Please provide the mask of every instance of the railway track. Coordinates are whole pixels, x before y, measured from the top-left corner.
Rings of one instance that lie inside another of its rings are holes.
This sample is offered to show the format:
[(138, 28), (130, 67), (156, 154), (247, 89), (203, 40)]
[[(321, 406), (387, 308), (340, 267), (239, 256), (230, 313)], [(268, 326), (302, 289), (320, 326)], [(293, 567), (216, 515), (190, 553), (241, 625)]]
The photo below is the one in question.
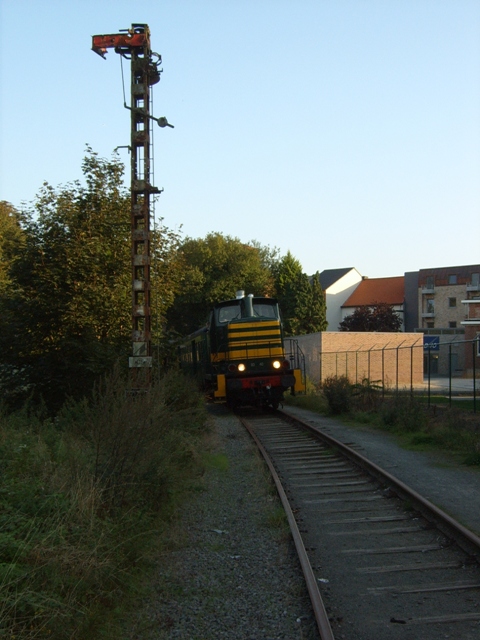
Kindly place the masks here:
[(256, 414), (244, 411), (238, 416), (259, 446), (277, 480), (280, 496), (285, 506), (303, 569), (322, 640), (439, 640), (443, 638), (473, 640), (480, 638), (480, 539), (406, 486), (356, 452), (318, 429), (282, 412)]

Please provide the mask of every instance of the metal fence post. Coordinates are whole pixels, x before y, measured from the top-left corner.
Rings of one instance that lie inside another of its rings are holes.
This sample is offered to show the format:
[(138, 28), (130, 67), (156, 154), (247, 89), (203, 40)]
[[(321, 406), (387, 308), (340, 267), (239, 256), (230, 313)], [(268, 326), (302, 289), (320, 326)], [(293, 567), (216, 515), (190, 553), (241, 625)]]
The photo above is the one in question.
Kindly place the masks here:
[(414, 346), (412, 345), (411, 344), (410, 351), (410, 357), (411, 361), (410, 366), (411, 388), (411, 390), (410, 388), (411, 396), (413, 396), (413, 350)]
[(449, 404), (451, 407), (452, 397), (452, 344), (450, 341), (449, 346)]
[(472, 363), (473, 385), (473, 408), (475, 414), (476, 412), (476, 350), (479, 345), (480, 338), (478, 338), (472, 341)]
[(382, 349), (382, 399), (384, 399), (385, 393), (385, 371), (384, 354), (386, 346), (385, 345)]
[(399, 367), (399, 346), (397, 346), (396, 351), (396, 392), (398, 393)]
[(430, 355), (430, 348), (428, 344), (427, 346), (427, 364), (428, 384), (428, 407), (430, 407), (431, 387), (431, 376)]

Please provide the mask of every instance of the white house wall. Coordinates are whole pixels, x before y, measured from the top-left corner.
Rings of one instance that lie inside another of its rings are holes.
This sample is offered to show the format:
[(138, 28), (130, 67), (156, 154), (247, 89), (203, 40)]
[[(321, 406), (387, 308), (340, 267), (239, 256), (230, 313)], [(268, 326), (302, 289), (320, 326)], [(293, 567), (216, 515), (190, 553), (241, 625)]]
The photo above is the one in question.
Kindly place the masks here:
[(326, 317), (328, 324), (327, 331), (337, 331), (342, 318), (342, 311), (341, 307), (357, 287), (362, 280), (361, 274), (355, 269), (351, 269), (349, 272), (340, 278), (325, 290), (326, 300)]

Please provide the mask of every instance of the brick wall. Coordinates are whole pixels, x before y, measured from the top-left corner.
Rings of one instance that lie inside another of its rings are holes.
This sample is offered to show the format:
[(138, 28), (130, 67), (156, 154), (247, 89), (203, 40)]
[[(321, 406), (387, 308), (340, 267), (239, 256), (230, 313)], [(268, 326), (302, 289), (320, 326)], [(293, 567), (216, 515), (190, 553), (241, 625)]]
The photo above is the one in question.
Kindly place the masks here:
[(323, 332), (295, 337), (305, 355), (307, 375), (315, 384), (332, 375), (347, 375), (352, 383), (359, 382), (366, 378), (373, 382), (379, 381), (390, 387), (408, 387), (412, 384), (421, 384), (423, 380), (423, 335), (416, 333)]

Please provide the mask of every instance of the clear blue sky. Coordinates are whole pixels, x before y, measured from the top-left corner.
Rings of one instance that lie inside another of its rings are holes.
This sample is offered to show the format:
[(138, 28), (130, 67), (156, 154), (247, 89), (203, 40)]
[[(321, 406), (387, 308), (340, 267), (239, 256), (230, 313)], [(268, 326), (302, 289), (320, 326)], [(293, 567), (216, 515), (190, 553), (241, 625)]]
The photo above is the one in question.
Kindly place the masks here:
[[(202, 237), (212, 230), (294, 253), (308, 274), (330, 268), (355, 267), (370, 278), (397, 275), (422, 268), (480, 263), (480, 0), (136, 0), (0, 0), (1, 71), (0, 198), (17, 206), (34, 198), (44, 180), (55, 186), (81, 178), (81, 163), (87, 142), (102, 156), (109, 157), (116, 146), (129, 144), (130, 111), (124, 110), (119, 56), (110, 50), (105, 61), (91, 51), (91, 35), (117, 32), (135, 23), (149, 23), (153, 50), (162, 55), (164, 74), (154, 89), (154, 115), (167, 117), (175, 129), (155, 129), (155, 184), (164, 189), (156, 210), (170, 229), (182, 225), (185, 236)], [(122, 161), (129, 162), (127, 151), (121, 151)]]

